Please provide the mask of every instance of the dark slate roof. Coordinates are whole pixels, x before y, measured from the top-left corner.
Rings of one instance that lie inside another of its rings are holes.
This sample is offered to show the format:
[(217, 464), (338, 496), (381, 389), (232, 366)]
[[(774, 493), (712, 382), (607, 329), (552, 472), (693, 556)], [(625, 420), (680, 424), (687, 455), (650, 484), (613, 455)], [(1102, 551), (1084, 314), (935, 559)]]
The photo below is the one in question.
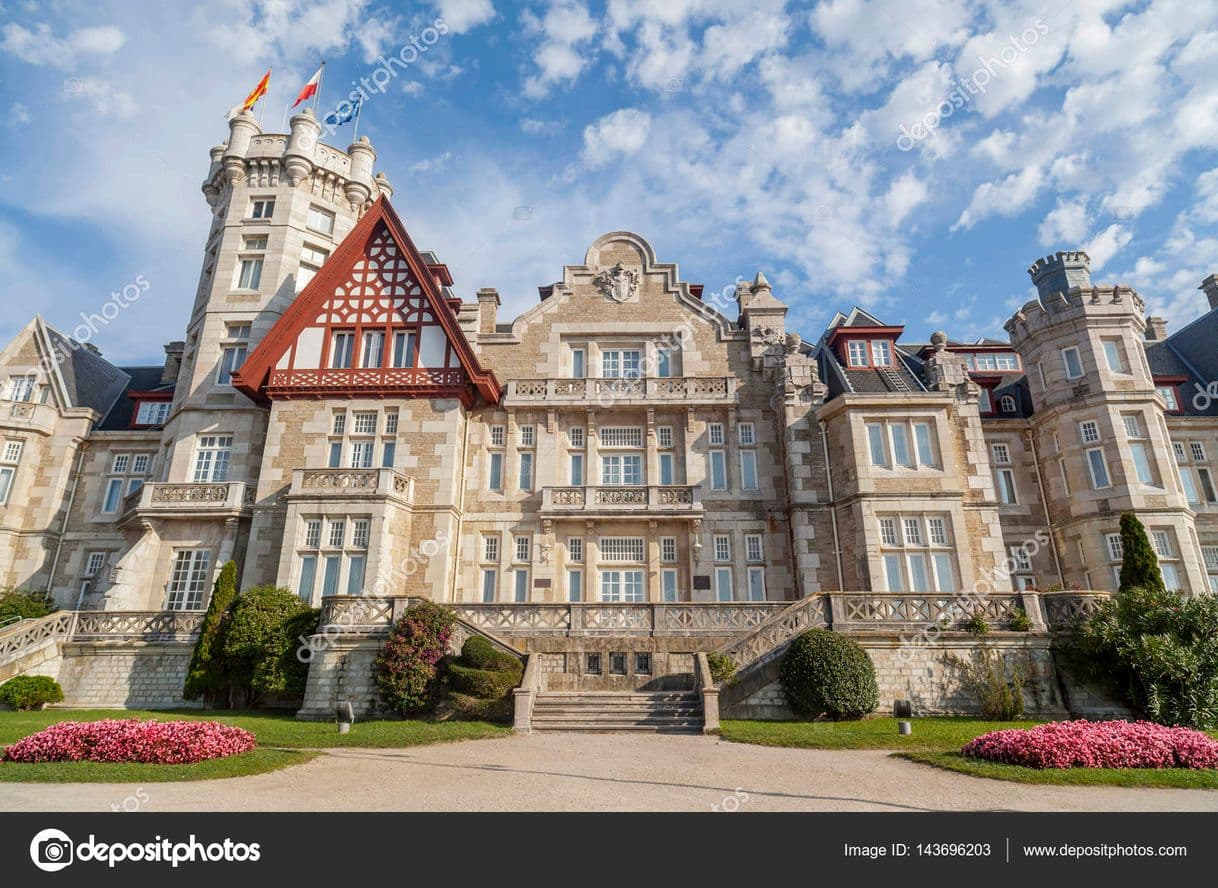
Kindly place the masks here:
[(66, 386), (69, 400), (73, 406), (91, 408), (104, 415), (110, 410), (129, 383), (128, 375), (88, 347), (83, 346), (53, 328), (45, 326), (52, 347), (58, 355), (65, 356), (58, 366)]
[(131, 392), (161, 391), (172, 392), (175, 386), (161, 383), (163, 367), (159, 366), (151, 367), (128, 367), (118, 368), (129, 376), (129, 382), (111, 409), (96, 427), (99, 431), (124, 430), (129, 429), (134, 413), (135, 403), (127, 394)]
[(1194, 399), (1204, 402), (1202, 392), (1218, 391), (1218, 310), (1211, 310), (1196, 321), (1160, 342), (1148, 343), (1146, 349), (1152, 374), (1186, 376), (1189, 380), (1179, 388), (1179, 405), (1183, 414), (1202, 416), (1218, 416), (1218, 398), (1210, 399), (1205, 409), (1199, 409)]
[[(1029, 418), (1033, 413), (1033, 405), (1026, 374), (1020, 373), (1007, 373), (993, 391), (993, 405), (995, 412), (993, 416), (984, 416), (983, 419), (998, 419)], [(1000, 410), (1001, 399), (1005, 396), (1012, 396), (1016, 402), (1016, 413), (1005, 413)]]

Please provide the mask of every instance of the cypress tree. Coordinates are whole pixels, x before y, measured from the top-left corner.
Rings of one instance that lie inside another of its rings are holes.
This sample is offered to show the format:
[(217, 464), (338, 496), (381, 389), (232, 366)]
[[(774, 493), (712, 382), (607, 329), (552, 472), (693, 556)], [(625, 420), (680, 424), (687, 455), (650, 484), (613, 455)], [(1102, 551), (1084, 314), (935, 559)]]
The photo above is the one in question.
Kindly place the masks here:
[(1164, 592), (1165, 588), (1157, 558), (1144, 526), (1133, 512), (1122, 513), (1120, 524), (1120, 531), (1123, 553), (1122, 565), (1120, 575), (1119, 592), (1123, 593), (1131, 588), (1141, 588), (1151, 591)]
[(237, 567), (231, 559), (223, 567), (216, 581), (209, 605), (203, 620), (184, 684), (183, 699), (193, 700), (203, 696), (206, 704), (210, 705), (224, 688), (227, 682), (222, 655), (222, 648), (218, 642), (224, 618), (237, 594)]

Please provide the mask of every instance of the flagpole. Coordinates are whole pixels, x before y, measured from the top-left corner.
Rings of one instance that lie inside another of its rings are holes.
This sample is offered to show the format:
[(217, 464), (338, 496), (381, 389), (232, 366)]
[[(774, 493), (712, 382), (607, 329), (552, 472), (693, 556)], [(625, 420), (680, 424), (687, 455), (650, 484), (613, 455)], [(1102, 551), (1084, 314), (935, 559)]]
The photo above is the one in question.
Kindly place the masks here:
[(285, 105), (285, 109), (283, 118), (282, 131), (286, 133), (287, 131), (287, 123), (288, 115), (291, 105)]
[(353, 132), (353, 137), (352, 139), (353, 143), (358, 140), (358, 130), (362, 111), (363, 101), (362, 96), (356, 111), (355, 120), (355, 126)]
[(324, 71), (326, 63), (323, 59), (321, 65), (321, 71), (319, 77), (317, 90), (315, 92), (313, 109), (316, 117), (320, 98), (320, 94), (322, 86), (324, 83)]

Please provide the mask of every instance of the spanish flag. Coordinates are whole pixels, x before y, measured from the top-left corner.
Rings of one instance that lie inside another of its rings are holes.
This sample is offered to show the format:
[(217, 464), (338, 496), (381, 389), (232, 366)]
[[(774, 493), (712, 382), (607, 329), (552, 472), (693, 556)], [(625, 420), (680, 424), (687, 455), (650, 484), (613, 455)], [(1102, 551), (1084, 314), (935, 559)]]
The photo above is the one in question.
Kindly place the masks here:
[(268, 89), (269, 81), (272, 72), (269, 68), (264, 76), (245, 101), (241, 109), (243, 111), (251, 110), (259, 99), (265, 95)]

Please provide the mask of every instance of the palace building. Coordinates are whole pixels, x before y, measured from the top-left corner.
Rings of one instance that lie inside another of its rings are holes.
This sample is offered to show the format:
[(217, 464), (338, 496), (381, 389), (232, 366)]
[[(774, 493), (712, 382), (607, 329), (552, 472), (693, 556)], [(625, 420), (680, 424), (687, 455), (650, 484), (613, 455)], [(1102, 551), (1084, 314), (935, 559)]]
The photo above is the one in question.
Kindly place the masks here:
[(516, 318), (503, 317), (495, 288), (456, 294), (447, 264), (412, 242), (366, 136), (343, 151), (319, 143), (320, 127), (309, 111), (292, 117), (290, 134), (265, 134), (248, 112), (231, 119), (229, 140), (213, 149), (202, 191), (214, 217), (183, 339), (166, 345), (162, 367), (121, 367), (37, 317), (0, 354), (0, 584), (50, 591), (61, 607), (77, 611), (196, 611), (205, 607), (219, 566), (234, 559), (244, 586), (285, 585), (316, 605), (346, 597), (422, 597), (484, 610), (485, 628), (525, 632), (509, 606), (702, 604), (700, 621), (754, 602), (775, 612), (799, 600), (836, 593), (948, 597), (973, 588), (996, 594), (1115, 589), (1120, 558), (1119, 516), (1134, 510), (1148, 528), (1168, 584), (1194, 594), (1218, 591), (1218, 276), (1201, 282), (1211, 310), (1171, 336), (1131, 287), (1092, 283), (1085, 252), (1057, 252), (1028, 269), (1038, 295), (1005, 323), (1009, 340), (911, 342), (900, 323), (857, 308), (835, 315), (825, 330), (796, 332), (786, 323), (791, 293), (777, 293), (762, 274), (721, 293), (688, 281), (640, 235), (619, 230), (602, 235)]

